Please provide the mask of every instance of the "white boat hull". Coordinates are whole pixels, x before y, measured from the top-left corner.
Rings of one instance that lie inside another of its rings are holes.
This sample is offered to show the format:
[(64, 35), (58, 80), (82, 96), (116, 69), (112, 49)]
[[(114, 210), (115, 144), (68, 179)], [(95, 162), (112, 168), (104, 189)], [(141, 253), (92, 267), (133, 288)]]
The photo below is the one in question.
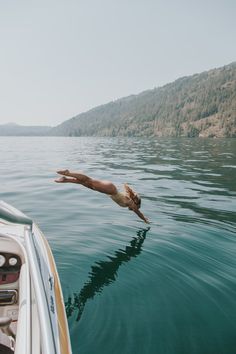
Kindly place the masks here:
[[(18, 210), (3, 202), (0, 202), (0, 330), (0, 346), (4, 345), (12, 349), (12, 353), (19, 354), (71, 354), (71, 348), (68, 328), (60, 282), (52, 253), (48, 243), (38, 226)], [(11, 322), (10, 326), (4, 330), (4, 318), (10, 318)], [(13, 297), (13, 293), (7, 295), (6, 291), (16, 292), (16, 298)], [(10, 263), (15, 262), (14, 259), (18, 260), (15, 266), (11, 266)], [(5, 258), (5, 264), (1, 264)]]

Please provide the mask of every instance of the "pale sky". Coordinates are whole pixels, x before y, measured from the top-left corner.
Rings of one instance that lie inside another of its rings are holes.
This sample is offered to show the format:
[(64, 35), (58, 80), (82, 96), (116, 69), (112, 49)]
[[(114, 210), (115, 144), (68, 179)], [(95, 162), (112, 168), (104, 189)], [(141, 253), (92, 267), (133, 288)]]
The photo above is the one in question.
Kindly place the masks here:
[(166, 84), (180, 77), (200, 72), (228, 64), (236, 60), (236, 0), (86, 0), (0, 0), (0, 124), (11, 122), (27, 125), (56, 125), (82, 112), (113, 100)]

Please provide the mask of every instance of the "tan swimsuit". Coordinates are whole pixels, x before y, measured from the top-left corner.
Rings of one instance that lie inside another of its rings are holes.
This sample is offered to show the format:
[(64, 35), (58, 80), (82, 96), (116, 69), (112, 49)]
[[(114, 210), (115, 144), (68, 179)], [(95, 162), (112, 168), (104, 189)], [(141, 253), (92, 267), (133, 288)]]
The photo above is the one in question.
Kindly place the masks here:
[(127, 207), (127, 198), (124, 192), (117, 192), (116, 194), (112, 195), (110, 195), (111, 199), (115, 202), (122, 207)]

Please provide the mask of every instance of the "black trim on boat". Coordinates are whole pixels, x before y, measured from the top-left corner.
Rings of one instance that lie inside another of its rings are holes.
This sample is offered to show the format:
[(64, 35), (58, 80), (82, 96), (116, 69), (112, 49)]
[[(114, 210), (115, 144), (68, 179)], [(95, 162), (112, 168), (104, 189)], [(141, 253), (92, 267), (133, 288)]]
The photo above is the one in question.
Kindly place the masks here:
[(13, 354), (13, 351), (8, 347), (4, 345), (0, 344), (0, 354)]

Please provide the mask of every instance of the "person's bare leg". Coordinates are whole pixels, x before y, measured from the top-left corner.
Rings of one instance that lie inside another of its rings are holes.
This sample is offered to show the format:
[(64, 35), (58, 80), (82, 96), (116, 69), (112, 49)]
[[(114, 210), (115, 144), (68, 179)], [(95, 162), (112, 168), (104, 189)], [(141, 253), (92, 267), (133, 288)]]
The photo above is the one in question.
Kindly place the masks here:
[(73, 177), (79, 179), (79, 181), (83, 183), (84, 182), (88, 181), (91, 178), (82, 173), (72, 172), (71, 172), (68, 170), (60, 170), (58, 171), (57, 172), (57, 173), (64, 176)]
[(112, 195), (116, 194), (118, 192), (116, 187), (112, 182), (104, 180), (98, 180), (90, 178), (88, 179), (91, 179), (87, 182), (82, 184), (85, 186), (101, 193)]
[(55, 180), (56, 183), (74, 183), (78, 184), (79, 183), (77, 179), (75, 178), (70, 178), (62, 177), (60, 178)]
[[(101, 180), (97, 180), (87, 176), (81, 173), (73, 172), (68, 171), (70, 170), (61, 170), (56, 173), (66, 176), (72, 177), (78, 180), (77, 184), (81, 184), (86, 187), (108, 195), (113, 195), (117, 193), (117, 189), (113, 183), (109, 181)], [(75, 183), (77, 182), (72, 182)]]

